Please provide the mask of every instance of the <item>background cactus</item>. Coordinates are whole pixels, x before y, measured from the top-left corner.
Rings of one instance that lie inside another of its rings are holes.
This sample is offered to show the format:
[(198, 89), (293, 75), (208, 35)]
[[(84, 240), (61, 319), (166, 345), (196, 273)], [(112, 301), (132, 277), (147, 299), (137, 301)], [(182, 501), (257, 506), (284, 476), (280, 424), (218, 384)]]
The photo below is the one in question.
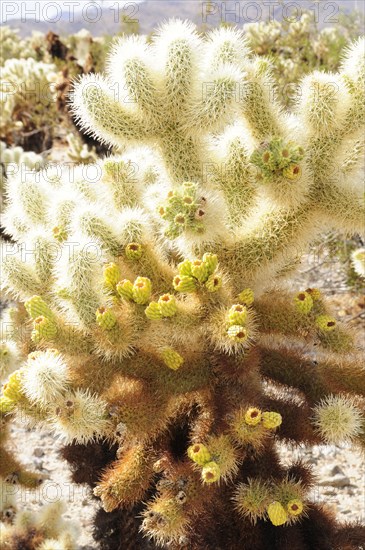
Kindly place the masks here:
[(302, 10), (302, 14), (299, 20), (293, 20), (285, 17), (281, 22), (275, 19), (245, 24), (245, 30), (246, 38), (250, 47), (254, 53), (260, 56), (268, 56), (272, 65), (272, 73), (279, 90), (279, 100), (288, 108), (293, 107), (297, 96), (300, 92), (299, 84), (303, 76), (314, 70), (337, 71), (340, 65), (343, 48), (347, 46), (361, 34), (364, 26), (364, 19), (362, 14), (355, 12), (350, 16), (340, 17), (335, 27), (325, 27), (320, 30), (311, 11)]
[(52, 112), (56, 113), (54, 100), (55, 96), (56, 67), (48, 63), (38, 62), (30, 57), (26, 59), (8, 59), (0, 69), (1, 82), (0, 91), (0, 131), (2, 139), (9, 143), (13, 143), (12, 134), (20, 129), (25, 132), (41, 128), (45, 125), (46, 121)]
[[(118, 40), (110, 54), (106, 76), (86, 75), (74, 86), (73, 109), (82, 127), (101, 140), (126, 150), (92, 165), (28, 175), (26, 180), (14, 177), (7, 183), (6, 229), (18, 246), (3, 245), (3, 290), (18, 301), (5, 321), (8, 337), (2, 345), (2, 372), (7, 378), (1, 402), (5, 424), (20, 413), (32, 423), (49, 426), (65, 441), (64, 457), (71, 462), (76, 480), (90, 482), (105, 509), (96, 517), (96, 537), (100, 539), (104, 530), (103, 548), (136, 548), (137, 529), (161, 547), (259, 549), (359, 548), (365, 529), (359, 525), (337, 526), (330, 514), (307, 498), (313, 482), (309, 467), (303, 463), (281, 464), (276, 441), (309, 444), (348, 440), (364, 447), (364, 369), (356, 338), (333, 317), (321, 292), (314, 288), (291, 290), (284, 283), (312, 239), (325, 229), (362, 232), (364, 216), (361, 149), (364, 137), (364, 43), (361, 39), (348, 50), (339, 73), (312, 72), (302, 81), (303, 94), (294, 114), (288, 115), (274, 98), (268, 62), (251, 54), (240, 31), (228, 29), (215, 30), (202, 39), (192, 24), (174, 20), (162, 26), (151, 42), (137, 36)], [(3, 443), (2, 478), (16, 474), (19, 482), (32, 487), (37, 479), (16, 462)]]

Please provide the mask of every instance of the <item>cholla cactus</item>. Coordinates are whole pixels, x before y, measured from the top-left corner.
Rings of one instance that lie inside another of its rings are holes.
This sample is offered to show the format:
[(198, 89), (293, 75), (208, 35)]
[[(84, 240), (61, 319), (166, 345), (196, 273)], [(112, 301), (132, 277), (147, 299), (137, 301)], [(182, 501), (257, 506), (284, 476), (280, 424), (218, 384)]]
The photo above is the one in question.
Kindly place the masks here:
[(76, 60), (78, 65), (83, 69), (85, 73), (89, 71), (93, 64), (91, 49), (93, 41), (91, 34), (88, 30), (82, 28), (79, 32), (69, 37), (69, 41), (73, 56)]
[(38, 31), (32, 31), (31, 36), (23, 39), (19, 38), (19, 31), (6, 26), (0, 26), (0, 65), (2, 66), (8, 59), (22, 59), (33, 58), (38, 61), (43, 61), (50, 62), (51, 60), (45, 48), (45, 35)]
[(44, 157), (33, 152), (25, 152), (20, 146), (16, 147), (8, 148), (4, 142), (0, 141), (0, 154), (2, 167), (2, 171), (0, 174), (0, 204), (2, 204), (2, 199), (4, 188), (4, 183), (7, 177), (22, 172), (24, 177), (24, 172), (31, 170), (38, 170), (44, 166), (45, 162)]
[(11, 130), (18, 128), (28, 127), (30, 123), (29, 119), (32, 117), (31, 124), (39, 127), (45, 119), (45, 113), (49, 117), (55, 105), (55, 91), (53, 85), (57, 76), (55, 65), (36, 61), (30, 57), (26, 59), (8, 59), (0, 69), (1, 82), (0, 91), (0, 131), (2, 136), (6, 136)]
[[(174, 20), (164, 25), (149, 44), (143, 36), (120, 39), (110, 54), (107, 76), (89, 75), (75, 85), (73, 109), (81, 125), (99, 138), (126, 151), (70, 173), (65, 166), (52, 176), (43, 171), (26, 180), (9, 180), (5, 227), (20, 247), (3, 248), (3, 289), (19, 303), (9, 314), (12, 321), (9, 340), (17, 347), (19, 368), (8, 377), (1, 402), (7, 422), (20, 411), (31, 420), (51, 427), (68, 444), (64, 453), (73, 464), (77, 480), (88, 478), (107, 513), (114, 511), (117, 545), (131, 539), (130, 513), (138, 515), (142, 532), (163, 547), (284, 549), (296, 545), (301, 548), (354, 548), (363, 535), (361, 526), (341, 528), (307, 496), (313, 481), (307, 466), (297, 463), (283, 467), (274, 444), (278, 439), (298, 444), (317, 444), (344, 438), (364, 447), (364, 372), (361, 355), (349, 331), (331, 315), (324, 296), (316, 289), (287, 289), (278, 283), (293, 267), (311, 239), (325, 228), (360, 231), (364, 220), (361, 162), (364, 116), (364, 85), (363, 40), (349, 48), (339, 74), (312, 73), (303, 81), (303, 96), (294, 115), (283, 113), (272, 93), (267, 63), (250, 55), (241, 32), (222, 28), (201, 39), (192, 24)], [(3, 476), (14, 471), (9, 455)], [(101, 524), (110, 520), (98, 515), (98, 528), (103, 531)], [(336, 430), (330, 410), (338, 410)], [(137, 533), (129, 548), (136, 548)]]
[(272, 75), (280, 91), (280, 100), (287, 107), (293, 107), (296, 97), (301, 94), (299, 85), (302, 78), (311, 71), (315, 69), (329, 71), (337, 71), (340, 65), (343, 48), (360, 35), (364, 26), (354, 21), (352, 26), (345, 25), (345, 21), (339, 20), (337, 27), (326, 27), (319, 31), (313, 11), (303, 11), (299, 20), (295, 21), (285, 17), (282, 21), (274, 20), (245, 24), (246, 37), (250, 48), (257, 54), (261, 56), (268, 56), (272, 65)]
[(18, 31), (4, 25), (0, 27), (0, 66), (4, 65), (5, 61), (12, 58), (19, 58), (21, 54), (23, 45), (24, 45), (18, 35)]
[(83, 143), (80, 138), (71, 132), (66, 137), (67, 142), (68, 146), (67, 154), (70, 160), (76, 163), (87, 164), (93, 163), (97, 160), (97, 156), (96, 152), (95, 147), (90, 148), (87, 144)]

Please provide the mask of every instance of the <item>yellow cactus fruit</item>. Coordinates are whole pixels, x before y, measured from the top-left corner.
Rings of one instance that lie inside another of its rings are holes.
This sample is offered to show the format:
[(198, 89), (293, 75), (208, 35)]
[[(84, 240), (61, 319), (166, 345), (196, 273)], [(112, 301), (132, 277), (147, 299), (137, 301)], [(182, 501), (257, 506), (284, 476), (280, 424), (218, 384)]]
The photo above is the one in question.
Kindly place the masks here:
[(254, 301), (254, 293), (252, 289), (248, 288), (245, 288), (238, 296), (238, 300), (244, 304), (248, 306), (252, 305), (252, 304)]
[(103, 267), (103, 272), (104, 282), (107, 287), (113, 290), (120, 279), (120, 275), (121, 276), (119, 267), (114, 263), (112, 262), (107, 264)]
[(216, 269), (218, 265), (218, 258), (216, 254), (206, 253), (203, 256), (203, 262), (206, 266), (209, 275), (213, 274)]
[(150, 279), (143, 277), (137, 277), (134, 283), (133, 288), (133, 299), (136, 303), (141, 305), (146, 304), (150, 297), (152, 290), (152, 285)]
[(173, 282), (173, 286), (175, 290), (180, 292), (189, 293), (194, 292), (196, 289), (196, 285), (195, 281), (192, 277), (188, 276), (181, 276), (179, 275), (174, 277)]
[(274, 429), (282, 424), (282, 417), (279, 413), (275, 412), (263, 412), (262, 414), (262, 418), (263, 426), (268, 429)]
[(293, 499), (288, 502), (287, 507), (288, 511), (290, 515), (296, 516), (301, 514), (303, 510), (303, 504), (301, 500), (297, 499)]
[(211, 460), (211, 455), (208, 449), (205, 445), (201, 444), (194, 444), (189, 447), (187, 451), (189, 458), (199, 465), (203, 466)]
[(192, 271), (192, 276), (194, 277), (200, 282), (204, 283), (207, 279), (209, 275), (210, 274), (206, 263), (200, 260), (195, 260), (192, 264), (191, 273)]
[(115, 314), (110, 310), (109, 310), (104, 307), (100, 307), (96, 312), (96, 320), (99, 326), (105, 330), (110, 330), (116, 325), (117, 321)]
[(140, 259), (143, 253), (142, 245), (141, 244), (132, 242), (127, 245), (125, 249), (125, 252), (127, 259), (131, 260), (135, 260)]
[(22, 394), (21, 370), (19, 369), (10, 375), (7, 383), (3, 387), (3, 396), (7, 399), (17, 403)]
[(14, 401), (4, 396), (3, 396), (1, 397), (0, 398), (0, 414), (5, 414), (9, 413), (13, 410), (15, 405)]
[(145, 314), (149, 320), (158, 320), (162, 319), (162, 316), (158, 302), (152, 301), (147, 307), (145, 310)]
[(205, 284), (205, 286), (209, 292), (215, 292), (219, 290), (222, 286), (222, 279), (220, 276), (216, 275), (210, 275), (208, 279)]
[(300, 313), (307, 314), (312, 310), (313, 306), (313, 301), (312, 297), (309, 293), (304, 291), (305, 292), (300, 292), (296, 295), (294, 300), (296, 308)]
[(317, 327), (324, 332), (329, 332), (335, 329), (337, 324), (335, 319), (333, 317), (326, 315), (321, 315), (317, 317), (315, 322)]
[(159, 308), (161, 313), (163, 317), (171, 317), (175, 315), (177, 311), (177, 307), (176, 300), (174, 296), (170, 294), (164, 294), (159, 298), (158, 303)]
[(33, 341), (37, 342), (41, 339), (50, 339), (54, 338), (57, 334), (57, 327), (53, 321), (43, 316), (39, 316), (34, 320), (32, 336)]
[(128, 300), (132, 300), (133, 298), (133, 285), (130, 280), (125, 279), (120, 281), (116, 284), (116, 289), (119, 295), (123, 298)]
[(277, 501), (273, 501), (268, 507), (267, 511), (269, 518), (271, 522), (274, 526), (279, 526), (285, 524), (288, 519), (288, 515), (281, 503)]
[(171, 348), (166, 348), (162, 351), (161, 355), (163, 360), (168, 367), (173, 370), (178, 370), (183, 363), (184, 361), (183, 357), (177, 352)]
[(302, 170), (299, 164), (290, 164), (288, 167), (283, 170), (283, 176), (288, 179), (293, 180), (295, 180), (299, 179), (302, 173)]
[(230, 324), (235, 325), (239, 325), (243, 326), (247, 320), (247, 310), (245, 306), (240, 304), (234, 304), (230, 309), (228, 315), (228, 317)]
[(250, 407), (245, 414), (245, 420), (246, 424), (253, 426), (254, 426), (260, 423), (262, 414), (260, 409), (254, 407)]
[(219, 465), (216, 462), (212, 461), (205, 464), (202, 469), (201, 476), (204, 483), (213, 483), (219, 480), (221, 474)]
[(51, 319), (54, 318), (54, 315), (49, 307), (43, 299), (39, 296), (34, 296), (27, 301), (26, 301), (24, 305), (26, 310), (29, 315), (33, 320), (41, 316)]
[(322, 294), (318, 288), (308, 288), (304, 291), (307, 293), (311, 296), (313, 301), (316, 301), (322, 298)]
[(246, 341), (248, 337), (248, 333), (247, 329), (240, 325), (233, 325), (228, 329), (227, 333), (228, 337), (232, 340), (239, 343)]
[(178, 271), (181, 276), (186, 276), (190, 277), (192, 274), (192, 264), (190, 260), (184, 260), (184, 261), (178, 264)]

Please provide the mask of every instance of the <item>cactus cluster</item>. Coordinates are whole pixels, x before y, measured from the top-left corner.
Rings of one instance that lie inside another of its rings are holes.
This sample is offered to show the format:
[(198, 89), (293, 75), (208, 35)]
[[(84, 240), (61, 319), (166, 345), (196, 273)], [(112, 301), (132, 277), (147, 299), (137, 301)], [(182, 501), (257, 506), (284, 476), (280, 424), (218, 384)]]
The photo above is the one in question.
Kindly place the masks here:
[[(99, 538), (105, 524), (104, 548), (137, 548), (138, 528), (157, 545), (170, 548), (228, 548), (268, 549), (356, 548), (365, 531), (359, 524), (341, 528), (309, 495), (313, 482), (309, 466), (297, 461), (284, 467), (278, 453), (277, 441), (311, 445), (346, 440), (365, 447), (364, 374), (362, 355), (351, 332), (334, 319), (322, 293), (314, 288), (290, 290), (284, 282), (313, 237), (328, 227), (350, 232), (363, 230), (364, 215), (361, 147), (364, 140), (364, 41), (358, 41), (347, 51), (339, 74), (312, 73), (302, 81), (302, 96), (295, 113), (289, 116), (274, 98), (267, 62), (251, 54), (241, 31), (223, 28), (202, 38), (191, 23), (174, 20), (164, 24), (148, 43), (144, 37), (127, 37), (116, 42), (108, 60), (106, 75), (87, 75), (74, 85), (73, 110), (84, 130), (124, 151), (87, 166), (67, 167), (9, 179), (4, 224), (16, 245), (4, 245), (2, 262), (3, 290), (17, 302), (3, 318), (7, 336), (2, 344), (1, 369), (5, 382), (0, 403), (5, 424), (21, 413), (31, 423), (50, 427), (65, 443), (64, 455), (72, 464), (76, 479), (89, 481), (115, 524), (105, 514), (97, 516)], [(19, 483), (34, 486), (34, 476), (14, 460), (4, 439), (1, 449), (4, 456), (0, 473), (3, 478), (16, 473)]]
[(36, 59), (36, 50), (32, 47), (36, 37), (39, 33), (33, 33), (32, 38), (28, 39), (23, 39), (19, 37), (19, 31), (3, 24), (0, 28), (0, 66), (3, 66), (8, 59), (16, 59), (32, 57)]
[(352, 18), (348, 17), (347, 23), (340, 17), (335, 27), (326, 26), (320, 30), (318, 24), (318, 15), (310, 10), (302, 9), (302, 15), (298, 19), (287, 17), (280, 21), (273, 18), (268, 21), (263, 21), (245, 24), (246, 39), (251, 50), (260, 56), (268, 56), (272, 65), (273, 76), (280, 91), (280, 101), (288, 107), (293, 107), (296, 97), (300, 92), (299, 84), (302, 77), (315, 69), (330, 71), (337, 71), (341, 62), (341, 53), (347, 45), (361, 34), (364, 21), (360, 13), (354, 13)]
[(55, 108), (55, 92), (54, 85), (57, 75), (55, 65), (48, 63), (38, 62), (30, 57), (26, 59), (7, 59), (0, 69), (1, 84), (0, 89), (0, 132), (2, 137), (6, 137), (10, 132), (17, 128), (29, 127), (29, 120), (32, 116), (31, 124), (40, 126)]

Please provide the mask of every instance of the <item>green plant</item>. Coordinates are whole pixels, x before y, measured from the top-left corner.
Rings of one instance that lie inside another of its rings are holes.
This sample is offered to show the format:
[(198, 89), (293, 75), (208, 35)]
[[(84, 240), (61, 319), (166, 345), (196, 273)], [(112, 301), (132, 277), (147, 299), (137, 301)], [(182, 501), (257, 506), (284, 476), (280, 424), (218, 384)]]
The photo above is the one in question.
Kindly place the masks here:
[[(128, 147), (122, 155), (108, 157), (93, 166), (93, 178), (83, 165), (70, 174), (66, 166), (51, 177), (46, 173), (9, 181), (5, 228), (17, 243), (26, 243), (27, 256), (13, 248), (3, 251), (3, 289), (19, 303), (6, 314), (11, 336), (3, 343), (2, 370), (8, 377), (1, 400), (6, 424), (20, 412), (34, 422), (52, 427), (65, 442), (64, 456), (72, 463), (76, 480), (90, 482), (108, 514), (98, 513), (95, 530), (104, 548), (135, 548), (139, 528), (158, 545), (171, 548), (228, 548), (267, 549), (357, 548), (365, 529), (358, 525), (339, 527), (329, 513), (307, 498), (313, 480), (307, 464), (281, 465), (276, 440), (309, 445), (347, 440), (364, 447), (364, 371), (361, 354), (348, 330), (331, 315), (324, 296), (315, 287), (297, 292), (279, 287), (315, 235), (329, 227), (351, 232), (362, 230), (364, 210), (361, 174), (365, 84), (362, 40), (348, 49), (339, 74), (313, 72), (302, 81), (302, 97), (295, 114), (288, 116), (274, 99), (267, 62), (251, 56), (239, 30), (221, 29), (201, 39), (192, 24), (172, 21), (162, 27), (149, 45), (143, 37), (130, 37), (117, 41), (110, 55), (107, 76), (87, 75), (74, 86), (73, 109), (82, 127), (114, 147)], [(19, 483), (34, 486), (34, 477), (6, 454), (0, 474), (4, 477), (17, 470)]]

